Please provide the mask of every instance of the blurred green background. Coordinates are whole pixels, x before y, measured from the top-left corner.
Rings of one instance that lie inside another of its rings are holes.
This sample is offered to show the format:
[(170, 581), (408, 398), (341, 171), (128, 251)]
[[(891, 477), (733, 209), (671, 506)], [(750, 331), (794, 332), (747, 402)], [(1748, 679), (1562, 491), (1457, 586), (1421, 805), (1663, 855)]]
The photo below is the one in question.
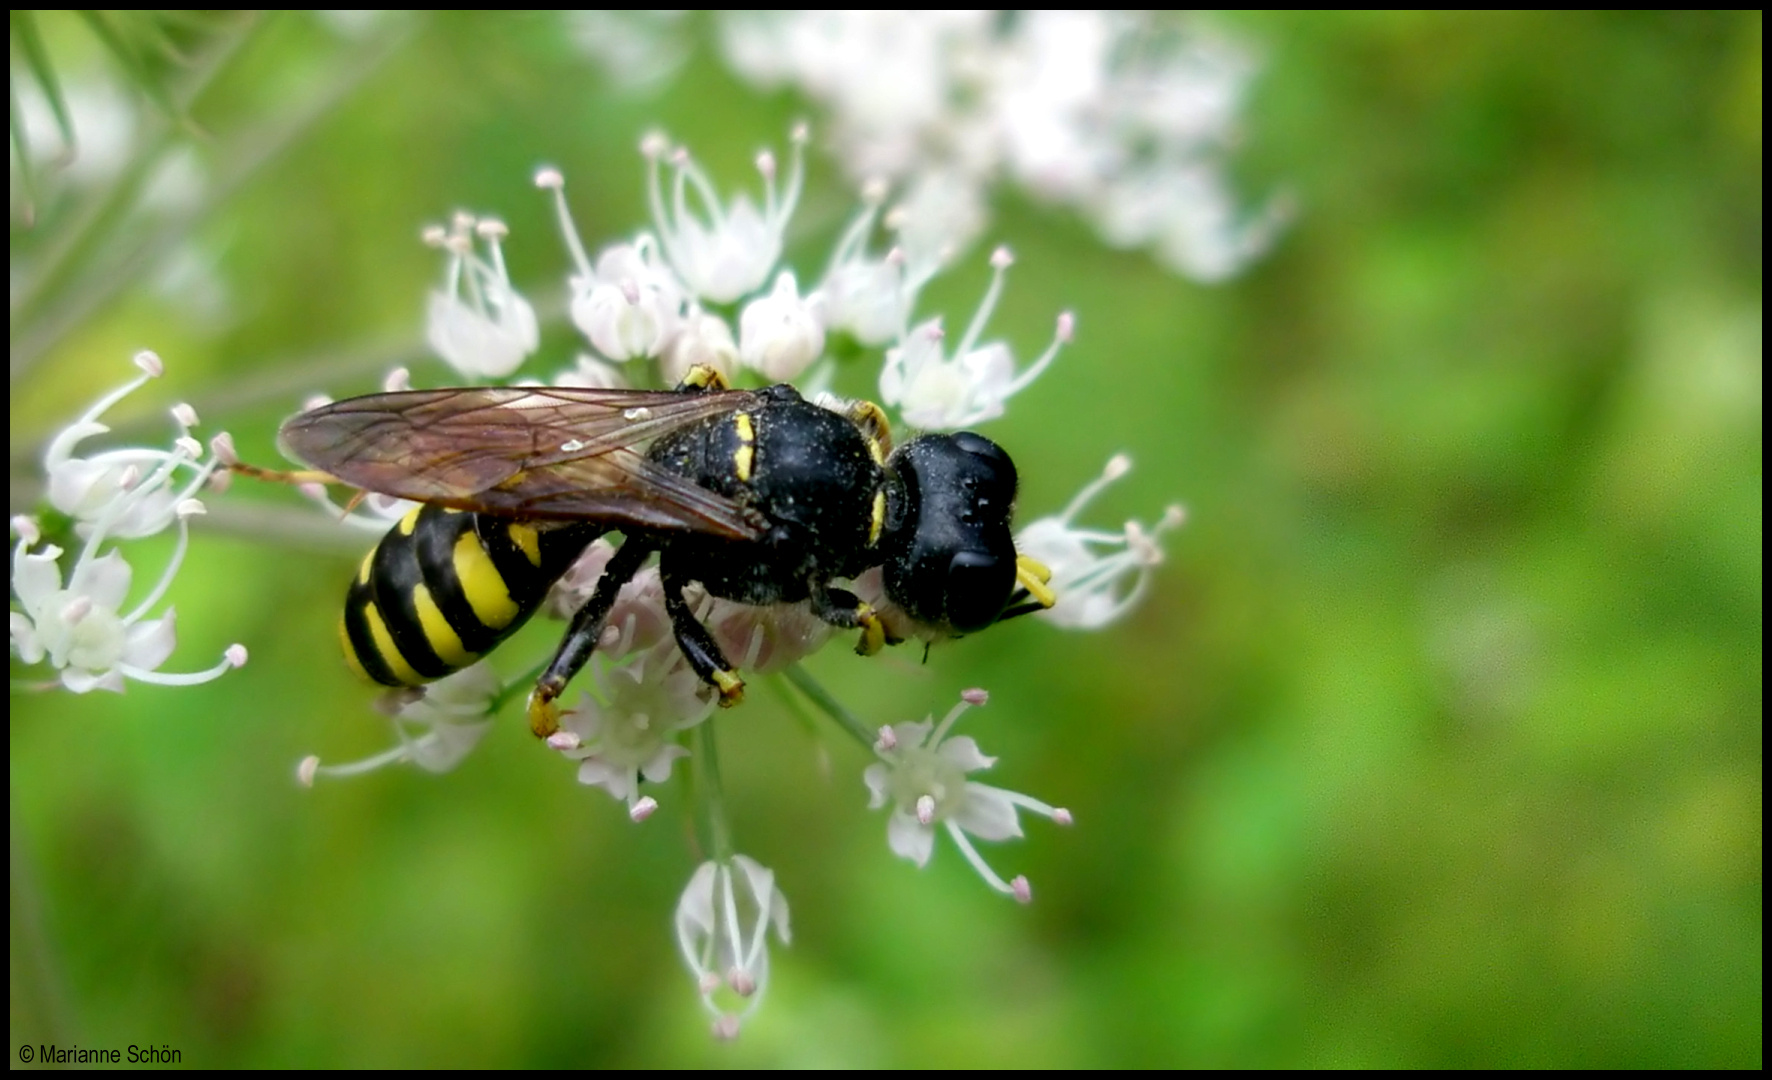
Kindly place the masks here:
[[(643, 827), (533, 742), (514, 710), (452, 775), (398, 769), (302, 790), (292, 774), (305, 753), (341, 762), (386, 746), (387, 730), (337, 658), (333, 614), (355, 557), (284, 492), (235, 488), (200, 532), (176, 588), (180, 670), (206, 666), (234, 639), (253, 650), (250, 666), (204, 687), (86, 695), (12, 693), (12, 1042), (175, 1046), (189, 1066), (1759, 1066), (1761, 1058), (1761, 17), (1757, 14), (1225, 15), (1264, 58), (1233, 165), (1245, 198), (1290, 190), (1300, 213), (1273, 253), (1228, 285), (1201, 287), (1101, 243), (1081, 220), (1001, 189), (985, 241), (927, 292), (920, 310), (966, 319), (985, 283), (988, 243), (1008, 242), (1019, 258), (992, 330), (1032, 357), (1061, 307), (1078, 312), (1078, 343), (988, 431), (1021, 465), (1023, 519), (1055, 511), (1118, 450), (1138, 464), (1088, 515), (1105, 528), (1183, 500), (1192, 514), (1136, 616), (1107, 632), (1074, 635), (1026, 619), (935, 652), (867, 662), (833, 646), (809, 666), (872, 724), (938, 715), (966, 685), (993, 692), (964, 728), (1001, 760), (989, 779), (1072, 808), (1078, 824), (986, 851), (999, 870), (1031, 877), (1037, 901), (1026, 909), (989, 892), (945, 842), (924, 872), (893, 857), (858, 776), (867, 756), (832, 727), (808, 732), (766, 687), (718, 723), (739, 849), (775, 869), (795, 920), (763, 1009), (735, 1045), (713, 1043), (670, 934), (670, 912), (695, 863), (679, 793)], [(41, 441), (153, 346), (170, 373), (117, 411), (121, 431), (159, 441), (166, 406), (183, 399), (265, 461), (276, 424), (308, 394), (368, 392), (394, 360), (413, 361), (419, 385), (455, 382), (418, 344), (423, 300), (441, 265), (416, 234), (459, 206), (505, 218), (514, 279), (557, 314), (567, 260), (531, 170), (559, 164), (588, 244), (629, 235), (645, 221), (638, 136), (657, 126), (690, 145), (728, 191), (753, 182), (749, 157), (815, 109), (789, 93), (758, 94), (701, 50), (671, 84), (620, 94), (547, 17), (445, 15), (343, 37), (307, 16), (269, 17), (240, 32), (190, 109), (212, 193), (143, 224), (72, 200), (21, 231), (15, 174), (13, 264), (69, 266), (13, 320), (12, 507), (27, 510)], [(817, 153), (788, 260), (813, 276), (854, 201), (831, 162)], [(45, 21), (65, 78), (102, 61), (84, 27)], [(573, 334), (555, 318), (538, 372), (568, 361)], [(548, 646), (553, 624), (530, 628), (512, 672)], [(140, 579), (157, 571), (164, 544), (132, 547)], [(199, 270), (168, 285), (159, 271), (174, 254)]]

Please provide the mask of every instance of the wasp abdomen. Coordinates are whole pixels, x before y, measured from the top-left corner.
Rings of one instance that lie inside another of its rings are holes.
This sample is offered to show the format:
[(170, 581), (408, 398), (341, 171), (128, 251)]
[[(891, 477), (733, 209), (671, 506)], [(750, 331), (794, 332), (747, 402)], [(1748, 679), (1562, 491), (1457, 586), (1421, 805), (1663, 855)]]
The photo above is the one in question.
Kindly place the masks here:
[(520, 628), (542, 604), (550, 587), (603, 528), (585, 523), (543, 524), (429, 505), (416, 508), (388, 533), (361, 566), (348, 591), (340, 630), (346, 659), (364, 678), (389, 686), (414, 686), (448, 675), (474, 662)]

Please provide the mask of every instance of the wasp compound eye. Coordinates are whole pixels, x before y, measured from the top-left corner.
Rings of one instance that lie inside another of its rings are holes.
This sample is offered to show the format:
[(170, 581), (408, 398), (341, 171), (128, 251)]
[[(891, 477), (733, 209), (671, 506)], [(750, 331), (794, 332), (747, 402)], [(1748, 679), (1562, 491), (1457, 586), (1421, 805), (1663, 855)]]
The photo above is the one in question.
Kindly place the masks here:
[(996, 621), (1012, 591), (1015, 575), (1014, 567), (1004, 560), (983, 551), (964, 551), (955, 555), (950, 563), (947, 575), (945, 605), (948, 622), (957, 632), (968, 633), (984, 629)]

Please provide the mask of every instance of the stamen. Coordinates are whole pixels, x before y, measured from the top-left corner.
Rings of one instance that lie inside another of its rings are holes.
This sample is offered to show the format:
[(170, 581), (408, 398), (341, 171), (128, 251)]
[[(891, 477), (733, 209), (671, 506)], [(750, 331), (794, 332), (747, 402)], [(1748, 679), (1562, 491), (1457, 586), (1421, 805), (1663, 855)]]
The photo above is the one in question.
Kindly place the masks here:
[(553, 190), (557, 215), (569, 254), (579, 275), (588, 282), (594, 275), (594, 270), (582, 245), (573, 219), (564, 196), (564, 177), (558, 170), (548, 168), (539, 171), (535, 181), (538, 187)]
[(756, 983), (747, 970), (735, 966), (728, 974), (727, 983), (736, 994), (741, 997), (749, 997), (756, 992)]
[(643, 822), (655, 812), (659, 805), (655, 799), (649, 796), (645, 796), (636, 801), (629, 809), (630, 820), (637, 824)]
[(950, 820), (944, 824), (950, 836), (967, 860), (990, 887), (1006, 895), (1017, 895), (1014, 886), (1006, 882), (991, 869), (974, 847), (962, 829), (954, 822)]

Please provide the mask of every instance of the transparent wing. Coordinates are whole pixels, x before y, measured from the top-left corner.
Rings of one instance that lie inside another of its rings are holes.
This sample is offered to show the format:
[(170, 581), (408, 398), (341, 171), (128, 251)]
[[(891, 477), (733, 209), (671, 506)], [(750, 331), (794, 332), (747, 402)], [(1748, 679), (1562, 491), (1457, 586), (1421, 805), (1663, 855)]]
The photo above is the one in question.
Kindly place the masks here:
[(520, 517), (603, 520), (610, 524), (686, 530), (743, 539), (761, 537), (765, 525), (754, 512), (647, 460), (644, 445), (692, 424), (756, 404), (756, 395), (745, 391), (702, 393), (542, 387), (485, 387), (394, 392), (347, 399), (295, 416), (281, 428), (284, 453), (364, 490), (424, 502)]

